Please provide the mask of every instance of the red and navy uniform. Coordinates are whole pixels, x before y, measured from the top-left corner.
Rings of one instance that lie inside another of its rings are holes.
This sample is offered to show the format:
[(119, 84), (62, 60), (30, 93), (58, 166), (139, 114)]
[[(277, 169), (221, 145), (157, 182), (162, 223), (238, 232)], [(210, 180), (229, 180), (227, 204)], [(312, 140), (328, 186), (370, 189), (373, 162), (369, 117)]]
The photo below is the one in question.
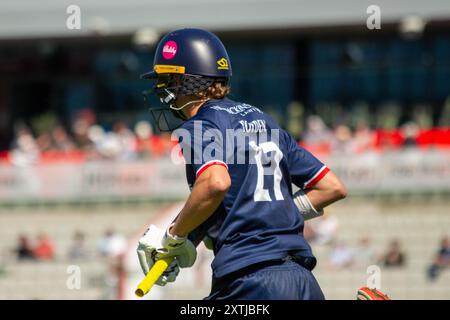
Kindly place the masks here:
[[(209, 298), (214, 299), (228, 298), (241, 299), (322, 299), (323, 295), (310, 270), (315, 266), (315, 259), (309, 245), (303, 236), (304, 221), (292, 199), (292, 183), (301, 188), (307, 188), (318, 182), (329, 170), (326, 166), (306, 150), (298, 146), (295, 140), (269, 116), (256, 107), (226, 99), (210, 100), (201, 107), (196, 115), (184, 123), (178, 132), (179, 140), (186, 162), (186, 172), (189, 185), (193, 186), (196, 180), (209, 166), (218, 165), (226, 167), (231, 178), (231, 186), (220, 206), (208, 220), (191, 233), (189, 237), (194, 243), (198, 243), (206, 235), (213, 239), (215, 257), (212, 263), (213, 275), (213, 288)], [(266, 290), (262, 290), (260, 286), (265, 286)]]

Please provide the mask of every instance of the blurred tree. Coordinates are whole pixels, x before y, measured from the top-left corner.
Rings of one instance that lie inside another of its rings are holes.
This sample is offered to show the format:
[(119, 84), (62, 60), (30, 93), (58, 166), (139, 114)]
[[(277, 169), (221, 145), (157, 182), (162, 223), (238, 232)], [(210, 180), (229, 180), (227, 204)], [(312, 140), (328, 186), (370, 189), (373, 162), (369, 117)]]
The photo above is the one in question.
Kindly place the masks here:
[(419, 125), (420, 128), (431, 128), (433, 125), (432, 110), (433, 110), (431, 105), (421, 104), (419, 104), (414, 106), (412, 116), (412, 120)]
[(399, 125), (401, 113), (401, 106), (394, 102), (388, 102), (378, 107), (378, 111), (376, 114), (376, 121), (375, 126), (378, 128), (391, 129), (396, 129)]
[(349, 123), (348, 123), (352, 128), (356, 128), (361, 125), (369, 125), (371, 116), (370, 115), (370, 108), (369, 104), (365, 101), (357, 101), (352, 107), (350, 112), (349, 113)]
[(34, 117), (31, 121), (31, 125), (36, 134), (36, 135), (40, 135), (46, 132), (48, 132), (52, 130), (58, 123), (58, 119), (55, 113), (53, 112), (47, 112)]
[(440, 118), (439, 122), (439, 126), (445, 127), (450, 126), (450, 95), (445, 101)]
[(287, 110), (287, 129), (292, 136), (297, 140), (299, 139), (304, 129), (303, 124), (304, 106), (300, 103), (296, 101), (293, 101), (288, 105)]

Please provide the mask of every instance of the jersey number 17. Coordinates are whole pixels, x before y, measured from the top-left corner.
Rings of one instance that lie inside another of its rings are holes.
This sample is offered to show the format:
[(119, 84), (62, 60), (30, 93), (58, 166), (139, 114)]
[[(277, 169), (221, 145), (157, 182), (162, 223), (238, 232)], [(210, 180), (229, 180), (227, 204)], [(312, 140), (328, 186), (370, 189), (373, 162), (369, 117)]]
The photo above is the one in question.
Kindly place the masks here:
[[(284, 200), (280, 186), (282, 178), (282, 173), (279, 165), (283, 157), (283, 153), (275, 143), (271, 141), (267, 142), (263, 142), (257, 145), (255, 141), (250, 141), (249, 145), (253, 151), (254, 158), (257, 168), (257, 181), (254, 193), (254, 201), (272, 201), (270, 194), (268, 189), (264, 189), (264, 175), (273, 175), (273, 191), (276, 200)], [(269, 157), (269, 152), (273, 155)]]

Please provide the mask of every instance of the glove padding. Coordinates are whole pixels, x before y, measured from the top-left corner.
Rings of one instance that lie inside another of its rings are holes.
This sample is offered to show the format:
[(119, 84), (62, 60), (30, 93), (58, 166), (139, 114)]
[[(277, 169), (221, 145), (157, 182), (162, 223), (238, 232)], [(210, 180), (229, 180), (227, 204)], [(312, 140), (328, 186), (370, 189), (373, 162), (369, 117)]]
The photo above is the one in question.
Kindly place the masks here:
[(322, 216), (324, 212), (323, 209), (317, 210), (314, 208), (306, 194), (302, 189), (299, 189), (293, 196), (293, 198), (294, 202), (299, 210), (305, 221)]
[(373, 289), (367, 287), (363, 287), (358, 290), (357, 295), (357, 300), (392, 300), (392, 299), (382, 292), (378, 290), (373, 288)]
[(212, 238), (207, 235), (203, 238), (203, 240), (202, 241), (205, 246), (208, 250), (214, 250), (214, 243), (212, 239)]
[(172, 224), (166, 231), (162, 239), (162, 248), (158, 252), (156, 256), (157, 259), (167, 258), (174, 257), (178, 264), (180, 268), (187, 268), (192, 266), (195, 262), (197, 255), (196, 247), (194, 245), (187, 237), (182, 237), (171, 235), (169, 231), (172, 226)]
[[(140, 240), (137, 250), (138, 260), (145, 276), (153, 266), (157, 259), (156, 257), (158, 250), (162, 247), (161, 240), (164, 236), (165, 231), (153, 225), (151, 225)], [(165, 271), (158, 279), (155, 283), (160, 286), (165, 286), (169, 282), (174, 282), (176, 278), (179, 273), (179, 267), (178, 263), (176, 259), (174, 259), (169, 266)]]

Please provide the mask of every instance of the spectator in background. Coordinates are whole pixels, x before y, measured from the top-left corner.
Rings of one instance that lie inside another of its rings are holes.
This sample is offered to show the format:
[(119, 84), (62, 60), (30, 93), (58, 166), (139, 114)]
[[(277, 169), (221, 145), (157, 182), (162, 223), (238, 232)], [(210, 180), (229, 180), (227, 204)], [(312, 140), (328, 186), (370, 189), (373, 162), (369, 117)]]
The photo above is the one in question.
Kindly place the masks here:
[(19, 124), (16, 129), (15, 136), (12, 147), (11, 158), (12, 164), (19, 166), (27, 166), (32, 165), (38, 162), (40, 153), (39, 148), (35, 140), (31, 131), (28, 127), (23, 124)]
[(353, 267), (354, 261), (354, 251), (342, 241), (336, 241), (329, 257), (329, 266), (331, 270), (339, 270)]
[(335, 128), (334, 133), (334, 138), (332, 141), (332, 145), (331, 145), (333, 152), (340, 153), (348, 153), (352, 152), (352, 132), (348, 126), (344, 125), (340, 125)]
[(428, 277), (430, 280), (434, 280), (438, 277), (442, 270), (443, 270), (450, 267), (450, 241), (448, 237), (446, 237), (441, 240), (440, 248), (434, 260), (434, 261), (428, 270)]
[(403, 125), (400, 129), (404, 137), (403, 146), (404, 147), (416, 147), (417, 143), (416, 141), (419, 133), (420, 128), (419, 127), (416, 123), (412, 122), (408, 122)]
[(99, 129), (98, 132), (99, 136), (95, 139), (95, 149), (99, 157), (103, 159), (110, 159), (108, 160), (116, 159), (120, 156), (122, 149), (121, 143), (118, 136), (113, 132), (104, 132), (103, 128), (99, 126), (95, 126), (96, 130)]
[(355, 265), (363, 267), (366, 267), (373, 263), (376, 260), (375, 255), (375, 251), (373, 247), (369, 238), (368, 237), (364, 237), (359, 240), (359, 242), (354, 251)]
[(334, 215), (330, 214), (329, 208), (325, 208), (323, 216), (306, 222), (305, 225), (304, 234), (305, 238), (309, 241), (315, 242), (321, 245), (332, 243), (335, 239), (339, 227), (339, 223), (338, 218)]
[(101, 256), (108, 258), (113, 258), (117, 257), (125, 251), (126, 247), (126, 241), (124, 237), (118, 234), (114, 231), (110, 229), (106, 231), (103, 237), (99, 240), (98, 247), (98, 251)]
[(90, 141), (88, 137), (88, 131), (90, 126), (88, 126), (87, 122), (83, 119), (77, 119), (73, 122), (72, 126), (72, 130), (74, 134), (75, 140), (78, 147), (78, 148), (82, 149), (86, 149), (90, 147)]
[(80, 231), (78, 231), (73, 235), (72, 242), (68, 250), (68, 259), (71, 260), (86, 260), (89, 256), (88, 250), (86, 249), (85, 242), (85, 234)]
[(92, 149), (89, 158), (93, 160), (97, 159), (102, 157), (101, 152), (102, 145), (105, 138), (106, 134), (103, 128), (99, 125), (92, 125), (88, 130), (87, 135), (89, 140), (92, 145)]
[(54, 256), (54, 247), (49, 237), (45, 234), (41, 234), (38, 238), (38, 241), (36, 246), (34, 247), (33, 252), (34, 256), (39, 260), (53, 260)]
[(15, 250), (14, 250), (17, 257), (19, 261), (29, 260), (33, 260), (35, 259), (32, 248), (31, 248), (28, 237), (24, 235), (20, 235), (18, 239), (18, 244)]
[(37, 136), (36, 141), (37, 144), (41, 152), (45, 152), (50, 151), (53, 147), (52, 138), (49, 132), (44, 132)]
[(393, 239), (389, 245), (388, 251), (387, 251), (382, 260), (383, 265), (386, 267), (403, 267), (406, 263), (405, 259), (405, 255), (401, 247), (400, 241), (396, 239)]
[(306, 123), (306, 131), (304, 137), (304, 142), (308, 145), (312, 145), (317, 146), (324, 145), (328, 146), (333, 137), (332, 134), (322, 119), (318, 115), (308, 116)]
[(370, 151), (372, 151), (374, 146), (374, 141), (375, 139), (374, 134), (366, 123), (360, 122), (356, 127), (356, 128), (353, 139), (353, 144), (352, 148), (354, 152), (358, 153), (362, 153)]
[(136, 158), (137, 152), (137, 142), (133, 132), (122, 122), (120, 121), (115, 123), (111, 132), (105, 132), (103, 128), (98, 125), (94, 125), (89, 128), (87, 134), (89, 139), (94, 145), (94, 149), (96, 152), (95, 157), (98, 158), (114, 160), (114, 159), (125, 160), (132, 160)]
[(132, 160), (136, 158), (137, 147), (137, 143), (136, 138), (133, 132), (127, 126), (124, 122), (118, 120), (113, 127), (113, 131), (117, 138), (120, 146), (120, 151), (117, 157), (122, 160)]
[(75, 143), (72, 141), (64, 127), (60, 125), (56, 125), (51, 131), (45, 131), (40, 134), (39, 135), (36, 140), (40, 151), (42, 152), (55, 151), (68, 152), (76, 149)]
[(71, 151), (75, 149), (75, 145), (74, 143), (69, 136), (66, 130), (63, 126), (59, 125), (52, 130), (53, 146), (53, 148), (58, 151), (61, 151), (66, 152)]
[(92, 147), (92, 142), (89, 138), (88, 133), (91, 126), (95, 125), (96, 121), (96, 117), (94, 112), (90, 109), (84, 109), (77, 113), (75, 117), (72, 125), (72, 129), (74, 136), (75, 142), (80, 149), (85, 150), (90, 150)]
[(153, 135), (153, 129), (151, 125), (148, 121), (140, 121), (135, 124), (134, 130), (136, 135), (137, 145), (137, 149), (140, 156), (144, 158), (147, 157), (152, 157), (157, 156), (159, 153), (158, 147), (159, 148), (163, 149), (161, 139), (158, 135)]

